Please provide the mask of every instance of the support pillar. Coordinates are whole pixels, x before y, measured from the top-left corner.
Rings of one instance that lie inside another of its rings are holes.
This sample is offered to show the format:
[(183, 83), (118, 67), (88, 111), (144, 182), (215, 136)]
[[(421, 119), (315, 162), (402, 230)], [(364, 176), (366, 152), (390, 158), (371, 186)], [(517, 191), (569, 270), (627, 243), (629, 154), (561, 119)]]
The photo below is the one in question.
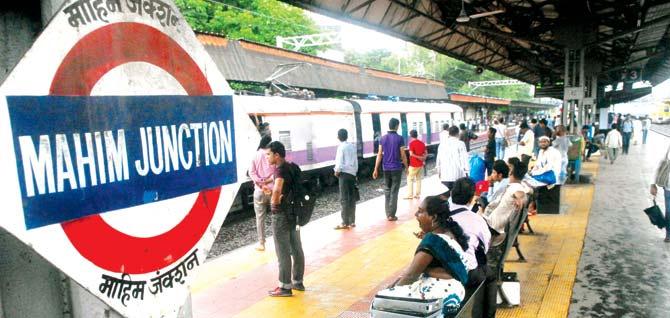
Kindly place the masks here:
[(583, 123), (584, 97), (585, 76), (584, 73), (584, 49), (569, 49), (565, 48), (565, 55), (564, 92), (564, 104), (562, 116), (562, 125), (570, 127), (569, 133), (576, 134)]

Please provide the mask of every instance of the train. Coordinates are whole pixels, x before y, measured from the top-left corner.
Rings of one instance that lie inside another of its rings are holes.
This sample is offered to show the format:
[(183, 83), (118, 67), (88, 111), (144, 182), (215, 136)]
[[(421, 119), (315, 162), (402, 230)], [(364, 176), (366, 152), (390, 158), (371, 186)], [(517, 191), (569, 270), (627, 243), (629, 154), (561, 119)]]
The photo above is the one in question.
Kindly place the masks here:
[[(404, 102), (324, 98), (305, 100), (274, 96), (234, 95), (233, 102), (237, 105), (241, 105), (252, 121), (258, 125), (268, 123), (273, 140), (278, 140), (285, 145), (287, 152), (287, 160), (297, 163), (317, 191), (323, 187), (334, 185), (337, 181), (333, 174), (334, 159), (339, 142), (337, 138), (337, 131), (342, 128), (347, 129), (349, 136), (348, 141), (356, 144), (359, 160), (359, 176), (368, 176), (372, 173), (379, 140), (388, 129), (388, 122), (392, 117), (400, 120), (399, 134), (409, 143), (409, 130), (417, 130), (420, 139), (426, 143), (429, 152), (434, 153), (439, 143), (439, 133), (443, 124), (456, 125), (464, 120), (462, 107), (448, 103)], [(253, 186), (251, 182), (246, 182), (242, 186), (230, 212), (248, 209), (253, 205)]]

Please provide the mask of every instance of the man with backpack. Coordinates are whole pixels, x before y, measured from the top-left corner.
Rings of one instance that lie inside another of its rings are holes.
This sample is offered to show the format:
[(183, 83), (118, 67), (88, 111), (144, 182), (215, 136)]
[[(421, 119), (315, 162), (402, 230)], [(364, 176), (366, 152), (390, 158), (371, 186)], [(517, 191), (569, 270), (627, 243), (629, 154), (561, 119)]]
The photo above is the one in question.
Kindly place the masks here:
[(274, 237), (275, 250), (278, 258), (280, 286), (268, 292), (271, 297), (287, 297), (292, 296), (292, 289), (304, 291), (303, 279), (305, 264), (299, 229), (296, 225), (307, 221), (302, 221), (295, 215), (294, 208), (298, 195), (304, 195), (295, 189), (302, 189), (300, 177), (300, 169), (293, 163), (285, 161), (285, 147), (280, 141), (273, 141), (268, 146), (267, 154), (268, 162), (277, 167), (271, 201), (272, 226)]

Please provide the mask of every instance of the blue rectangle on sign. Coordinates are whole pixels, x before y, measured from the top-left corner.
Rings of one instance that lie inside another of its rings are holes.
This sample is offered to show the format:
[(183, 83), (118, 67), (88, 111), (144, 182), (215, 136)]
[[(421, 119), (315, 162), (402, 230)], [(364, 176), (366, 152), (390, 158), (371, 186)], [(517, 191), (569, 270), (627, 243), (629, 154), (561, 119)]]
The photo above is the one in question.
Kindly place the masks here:
[(7, 96), (26, 226), (29, 229), (76, 219), (85, 216), (172, 198), (237, 182), (234, 118), (232, 96)]

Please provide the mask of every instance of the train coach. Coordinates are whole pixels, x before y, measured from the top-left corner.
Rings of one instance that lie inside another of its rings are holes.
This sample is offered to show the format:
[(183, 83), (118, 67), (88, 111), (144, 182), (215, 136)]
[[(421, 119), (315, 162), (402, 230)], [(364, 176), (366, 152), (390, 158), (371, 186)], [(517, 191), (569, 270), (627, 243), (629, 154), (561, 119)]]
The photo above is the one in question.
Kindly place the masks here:
[[(370, 175), (374, 165), (374, 160), (380, 137), (388, 130), (388, 123), (391, 118), (398, 118), (401, 124), (398, 131), (408, 143), (410, 130), (416, 129), (420, 138), (427, 144), (429, 151), (434, 152), (439, 144), (439, 133), (443, 124), (447, 123), (451, 125), (463, 121), (463, 109), (457, 105), (446, 103), (400, 102), (363, 100), (322, 99), (304, 100), (280, 97), (236, 95), (233, 102), (241, 105), (255, 123), (269, 123), (273, 139), (282, 142), (286, 147), (288, 160), (297, 163), (310, 179), (315, 189), (333, 185), (338, 181), (333, 175), (334, 160), (338, 144), (337, 131), (342, 128), (347, 129), (349, 133), (349, 142), (356, 143), (359, 160), (359, 175)], [(251, 205), (252, 184), (249, 182), (241, 188), (233, 210), (244, 209)]]

